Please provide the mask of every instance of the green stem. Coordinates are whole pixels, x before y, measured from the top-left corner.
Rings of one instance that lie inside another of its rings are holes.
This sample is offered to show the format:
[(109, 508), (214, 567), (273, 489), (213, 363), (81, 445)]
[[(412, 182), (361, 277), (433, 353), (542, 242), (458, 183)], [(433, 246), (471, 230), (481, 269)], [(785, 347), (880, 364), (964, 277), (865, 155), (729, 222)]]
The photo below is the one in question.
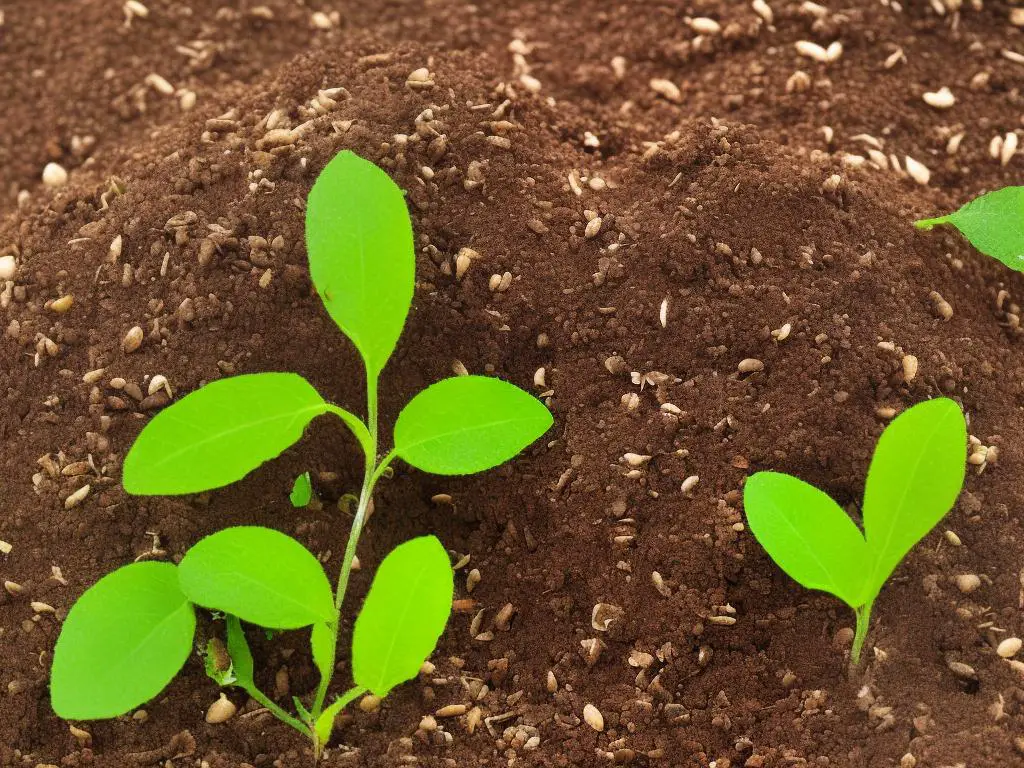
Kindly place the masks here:
[[(336, 652), (338, 633), (340, 629), (340, 615), (346, 592), (358, 543), (365, 521), (374, 486), (390, 459), (391, 453), (379, 466), (376, 460), (378, 433), (378, 382), (376, 377), (367, 374), (367, 441), (360, 440), (364, 448), (364, 475), (358, 503), (343, 558), (335, 592), (335, 610), (338, 617), (334, 629), (334, 647)], [(326, 674), (321, 678), (311, 713), (315, 722), (322, 712), (331, 679)]]
[(309, 726), (290, 714), (274, 702), (254, 685), (252, 686), (247, 686), (246, 690), (252, 698), (275, 715), (279, 719), (304, 735), (309, 736), (310, 732)]
[(937, 226), (947, 223), (949, 220), (949, 215), (944, 216), (919, 220), (914, 223), (914, 227), (927, 231)]
[(872, 601), (855, 610), (856, 620), (856, 629), (851, 654), (851, 662), (853, 666), (859, 665), (862, 650), (868, 631), (873, 601)]

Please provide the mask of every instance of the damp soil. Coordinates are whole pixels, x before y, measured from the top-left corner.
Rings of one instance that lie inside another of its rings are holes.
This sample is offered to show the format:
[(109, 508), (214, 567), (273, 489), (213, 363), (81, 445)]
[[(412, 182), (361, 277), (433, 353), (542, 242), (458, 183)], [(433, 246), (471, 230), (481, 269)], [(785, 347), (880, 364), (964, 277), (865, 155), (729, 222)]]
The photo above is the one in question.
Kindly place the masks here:
[[(195, 655), (164, 694), (130, 717), (68, 727), (48, 707), (48, 665), (61, 620), (78, 595), (105, 572), (138, 558), (175, 559), (200, 537), (230, 524), (267, 524), (299, 538), (335, 570), (350, 519), (338, 501), (359, 486), (359, 455), (338, 424), (315, 422), (302, 442), (234, 487), (190, 498), (131, 498), (119, 487), (120, 461), (144, 422), (168, 400), (149, 383), (165, 375), (175, 398), (225, 374), (297, 370), (335, 401), (357, 409), (364, 393), (358, 360), (312, 293), (304, 256), (302, 203), (319, 169), (342, 148), (379, 162), (407, 192), (417, 238), (417, 290), (408, 326), (381, 385), (385, 425), (416, 390), (459, 369), (501, 376), (546, 399), (555, 428), (513, 463), (477, 478), (438, 479), (401, 466), (380, 486), (354, 581), (354, 606), (381, 556), (403, 539), (433, 531), (465, 566), (457, 575), (459, 605), (426, 674), (395, 691), (376, 713), (353, 709), (339, 726), (325, 766), (799, 766), (1000, 768), (1024, 761), (1024, 677), (993, 651), (1000, 639), (1024, 634), (1024, 542), (1021, 525), (1024, 354), (1018, 320), (1024, 281), (946, 232), (915, 232), (912, 221), (1018, 179), (1022, 157), (997, 158), (1005, 135), (1021, 128), (1024, 39), (1006, 2), (861, 0), (824, 6), (769, 0), (772, 23), (743, 2), (334, 3), (142, 1), (150, 13), (127, 20), (118, 2), (7, 0), (0, 25), (0, 253), (17, 256), (17, 273), (2, 291), (0, 454), (0, 577), (13, 584), (0, 593), (0, 766), (309, 766), (308, 745), (233, 690), (240, 713), (221, 726), (203, 722), (218, 692)], [(823, 487), (856, 517), (871, 448), (892, 414), (938, 394), (956, 398), (992, 461), (972, 467), (958, 507), (906, 560), (877, 601), (864, 665), (848, 668), (850, 612), (831, 597), (806, 591), (781, 574), (743, 527), (743, 479), (761, 468), (787, 471)], [(314, 690), (316, 679), (300, 632), (259, 644), (264, 684), (282, 700)], [(287, 502), (291, 478), (310, 469), (321, 506), (297, 511)], [(479, 707), (484, 720), (471, 731), (466, 717), (421, 721), (448, 703)], [(839, 57), (821, 64), (796, 52), (796, 41), (843, 44)], [(56, 190), (40, 183), (44, 164), (60, 162), (71, 178)], [(599, 602), (623, 609), (603, 633), (590, 620)], [(957, 101), (937, 110), (922, 98), (946, 85)], [(460, 280), (453, 273), (460, 248), (480, 254)], [(121, 341), (135, 325), (145, 332), (141, 348), (126, 354)], [(905, 173), (908, 155), (931, 171), (927, 185)], [(603, 713), (603, 733), (582, 721), (585, 704)], [(720, 26), (698, 35), (690, 18), (714, 18)], [(409, 74), (426, 67), (430, 84), (409, 87)], [(509, 627), (493, 625), (504, 605), (515, 611)], [(71, 294), (71, 310), (55, 313), (50, 302)], [(980, 577), (973, 592), (957, 588), (963, 574)], [(624, 453), (652, 457), (634, 471)], [(65, 501), (88, 483), (84, 502)], [(748, 358), (764, 369), (740, 374)]]

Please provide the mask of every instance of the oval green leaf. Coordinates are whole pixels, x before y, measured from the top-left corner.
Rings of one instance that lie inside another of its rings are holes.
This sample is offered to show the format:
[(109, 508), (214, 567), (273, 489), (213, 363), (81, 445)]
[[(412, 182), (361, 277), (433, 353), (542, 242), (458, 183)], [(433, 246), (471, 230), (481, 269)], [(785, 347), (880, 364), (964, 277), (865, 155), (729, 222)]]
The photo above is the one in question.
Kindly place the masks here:
[(470, 474), (494, 467), (512, 458), (545, 433), (553, 423), (551, 414), (541, 401), (519, 388), (499, 379), (480, 376), (457, 376), (437, 382), (414, 397), (399, 414), (394, 431), (395, 453), (411, 465), (428, 472), (444, 475)]
[(199, 492), (227, 485), (240, 479), (299, 440), (305, 428), (313, 418), (327, 411), (329, 407), (313, 387), (300, 376), (290, 373), (264, 373), (238, 376), (212, 382), (161, 411), (142, 430), (123, 462), (123, 484), (127, 492), (138, 495), (177, 495)]
[(294, 629), (322, 622), (332, 623), (336, 620), (331, 588), (320, 562), (296, 540), (275, 530), (254, 526), (242, 526), (222, 530), (201, 540), (186, 553), (178, 568), (181, 589), (191, 601), (206, 608), (231, 614), (246, 622), (273, 629)]
[(333, 677), (335, 664), (336, 640), (334, 632), (328, 624), (319, 623), (313, 625), (310, 637), (311, 650), (314, 663), (318, 670), (321, 678), (329, 680)]
[(921, 220), (915, 223), (918, 228), (928, 230), (938, 225), (949, 224), (955, 227), (981, 252), (995, 258), (1014, 270), (1024, 271), (1024, 186), (1010, 186), (982, 195), (969, 202), (955, 212), (941, 217)]
[(195, 626), (194, 610), (179, 587), (175, 565), (158, 562), (142, 562), (123, 567), (105, 576), (82, 595), (69, 612), (55, 647), (51, 675), (51, 700), (54, 711), (62, 718), (73, 720), (106, 719), (121, 715), (141, 705), (158, 695), (181, 669), (191, 652)]
[(918, 404), (899, 415), (883, 432), (875, 449), (866, 483), (863, 511), (865, 534), (872, 558), (867, 579), (867, 602), (872, 601), (901, 560), (952, 508), (962, 488), (966, 470), (967, 434), (965, 418), (958, 404), (949, 398), (939, 398)]
[(308, 196), (306, 218), (306, 238), (311, 278), (330, 316), (355, 345), (363, 358), (370, 378), (376, 378), (391, 355), (403, 328), (413, 297), (415, 261), (411, 223), (403, 192), (382, 169), (349, 151), (341, 151), (321, 172)]
[(860, 531), (843, 509), (826, 494), (813, 486), (786, 474), (771, 472), (758, 472), (746, 481), (743, 500), (750, 530), (775, 562), (793, 579), (807, 588), (829, 592), (856, 609), (863, 603), (865, 565), (868, 561), (867, 545)]
[(433, 651), (446, 625), (452, 606), (454, 583), (449, 557), (437, 537), (427, 536), (411, 540), (396, 547), (381, 563), (354, 627), (352, 646), (353, 677), (357, 685), (383, 698), (394, 687), (416, 676), (422, 664)]
[(308, 471), (295, 478), (289, 498), (292, 505), (296, 508), (302, 508), (308, 505), (312, 498), (312, 487), (310, 475)]

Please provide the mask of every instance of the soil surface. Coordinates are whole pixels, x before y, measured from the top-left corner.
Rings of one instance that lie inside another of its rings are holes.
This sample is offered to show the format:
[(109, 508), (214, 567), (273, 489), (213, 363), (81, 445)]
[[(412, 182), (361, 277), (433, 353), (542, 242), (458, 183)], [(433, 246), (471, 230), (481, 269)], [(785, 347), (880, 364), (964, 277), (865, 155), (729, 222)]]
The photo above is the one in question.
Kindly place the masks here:
[[(402, 540), (431, 531), (469, 564), (457, 574), (458, 597), (474, 607), (453, 617), (427, 675), (396, 690), (374, 714), (354, 708), (338, 730), (325, 766), (602, 766), (999, 768), (1024, 762), (1024, 676), (993, 650), (1002, 638), (1024, 635), (1024, 453), (1024, 360), (1018, 306), (1024, 280), (946, 232), (918, 233), (910, 222), (1017, 180), (1024, 158), (1012, 151), (1021, 128), (1024, 40), (1009, 3), (977, 0), (690, 2), (231, 1), (188, 4), (166, 0), (62, 2), (6, 0), (0, 5), (0, 255), (15, 254), (18, 271), (0, 292), (0, 464), (0, 579), (0, 766), (310, 766), (304, 741), (232, 689), (240, 713), (221, 726), (203, 722), (218, 692), (196, 655), (162, 696), (130, 717), (69, 727), (49, 709), (48, 666), (61, 621), (78, 595), (103, 574), (137, 558), (175, 559), (200, 537), (230, 524), (268, 524), (299, 538), (336, 570), (350, 519), (336, 501), (359, 486), (359, 454), (336, 423), (316, 422), (303, 442), (234, 487), (193, 498), (129, 498), (119, 486), (121, 457), (168, 392), (149, 384), (161, 374), (176, 398), (221, 375), (270, 370), (297, 370), (335, 401), (356, 409), (364, 396), (357, 358), (310, 289), (303, 242), (303, 200), (322, 165), (344, 147), (380, 163), (408, 193), (418, 245), (418, 286), (410, 321), (381, 386), (385, 427), (416, 390), (459, 369), (502, 376), (546, 398), (557, 426), (511, 465), (475, 478), (442, 479), (401, 467), (377, 491), (375, 515), (361, 544), (353, 610), (381, 556)], [(825, 489), (856, 516), (873, 443), (894, 413), (937, 394), (957, 398), (989, 460), (972, 466), (958, 507), (907, 559), (877, 601), (864, 665), (849, 671), (850, 610), (789, 581), (744, 529), (740, 490), (747, 475), (764, 468), (791, 472)], [(302, 632), (258, 645), (264, 684), (285, 702), (316, 687)], [(287, 500), (291, 478), (311, 469), (323, 508), (295, 511)], [(467, 716), (422, 721), (448, 703), (481, 709), (477, 728)], [(623, 609), (603, 632), (594, 628), (591, 611), (601, 602)], [(466, 246), (481, 254), (458, 280), (454, 257)], [(41, 182), (48, 161), (70, 174), (59, 188)], [(139, 349), (125, 353), (121, 341), (135, 325), (145, 333)], [(924, 99), (946, 86), (956, 103), (939, 109)], [(582, 721), (587, 703), (603, 713), (603, 732)], [(819, 43), (827, 62), (801, 54), (797, 41)], [(494, 622), (504, 605), (515, 611), (510, 626)], [(632, 468), (624, 453), (651, 457)], [(483, 577), (469, 595), (468, 570)], [(740, 374), (748, 358), (764, 368)]]

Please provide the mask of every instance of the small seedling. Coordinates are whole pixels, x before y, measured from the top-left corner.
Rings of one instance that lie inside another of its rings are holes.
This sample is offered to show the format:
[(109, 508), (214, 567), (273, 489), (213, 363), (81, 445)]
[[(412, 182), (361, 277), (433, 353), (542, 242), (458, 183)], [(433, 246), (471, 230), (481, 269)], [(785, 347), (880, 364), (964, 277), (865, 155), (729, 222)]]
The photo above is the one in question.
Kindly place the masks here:
[(957, 211), (941, 217), (920, 220), (914, 223), (918, 229), (930, 230), (936, 226), (946, 224), (954, 226), (981, 252), (995, 258), (1014, 270), (1024, 271), (1024, 186), (1010, 186), (982, 195), (967, 203)]
[(307, 506), (312, 499), (313, 492), (310, 474), (308, 471), (295, 478), (289, 497), (291, 504), (296, 508), (302, 508)]
[(869, 625), (872, 606), (883, 585), (906, 554), (950, 511), (959, 494), (965, 477), (967, 436), (965, 420), (959, 406), (951, 399), (941, 398), (915, 405), (896, 418), (881, 434), (870, 465), (863, 498), (863, 534), (843, 509), (821, 490), (787, 474), (760, 471), (748, 479), (744, 491), (744, 504), (751, 532), (783, 571), (806, 588), (830, 592), (855, 610), (856, 630), (850, 659), (858, 665)]
[[(435, 536), (417, 538), (394, 549), (380, 565), (353, 630), (351, 663), (354, 685), (328, 705), (327, 698), (335, 667), (343, 604), (356, 551), (376, 484), (397, 457), (426, 472), (449, 475), (477, 473), (509, 460), (550, 429), (553, 417), (540, 401), (513, 385), (494, 378), (467, 376), (445, 379), (420, 392), (400, 412), (393, 431), (393, 448), (381, 458), (378, 452), (378, 381), (404, 327), (413, 296), (415, 264), (411, 224), (402, 191), (377, 167), (346, 150), (332, 160), (317, 179), (307, 202), (306, 233), (311, 277), (329, 314), (357, 348), (366, 370), (367, 411), (365, 420), (327, 401), (303, 378), (290, 372), (244, 375), (212, 382), (160, 412), (142, 431), (123, 462), (123, 485), (130, 494), (189, 494), (217, 488), (237, 481), (296, 442), (312, 419), (328, 412), (340, 418), (353, 433), (364, 454), (364, 475), (336, 587), (332, 590), (320, 562), (294, 539), (264, 527), (235, 527), (215, 533), (190, 548), (179, 564), (144, 562), (123, 567), (98, 581), (71, 608), (54, 652), (50, 691), (55, 712), (69, 720), (118, 717), (156, 696), (182, 668), (193, 646), (196, 605), (225, 616), (226, 640), (209, 644), (205, 668), (218, 684), (239, 686), (278, 718), (311, 738), (317, 757), (328, 742), (337, 714), (366, 691), (383, 698), (397, 685), (414, 677), (435, 646), (452, 608), (453, 576), (449, 557)], [(311, 654), (321, 678), (317, 690), (306, 703), (296, 697), (293, 715), (257, 688), (242, 622), (273, 630), (310, 629)], [(309, 502), (311, 491), (308, 473), (297, 478), (290, 499), (297, 507)]]

